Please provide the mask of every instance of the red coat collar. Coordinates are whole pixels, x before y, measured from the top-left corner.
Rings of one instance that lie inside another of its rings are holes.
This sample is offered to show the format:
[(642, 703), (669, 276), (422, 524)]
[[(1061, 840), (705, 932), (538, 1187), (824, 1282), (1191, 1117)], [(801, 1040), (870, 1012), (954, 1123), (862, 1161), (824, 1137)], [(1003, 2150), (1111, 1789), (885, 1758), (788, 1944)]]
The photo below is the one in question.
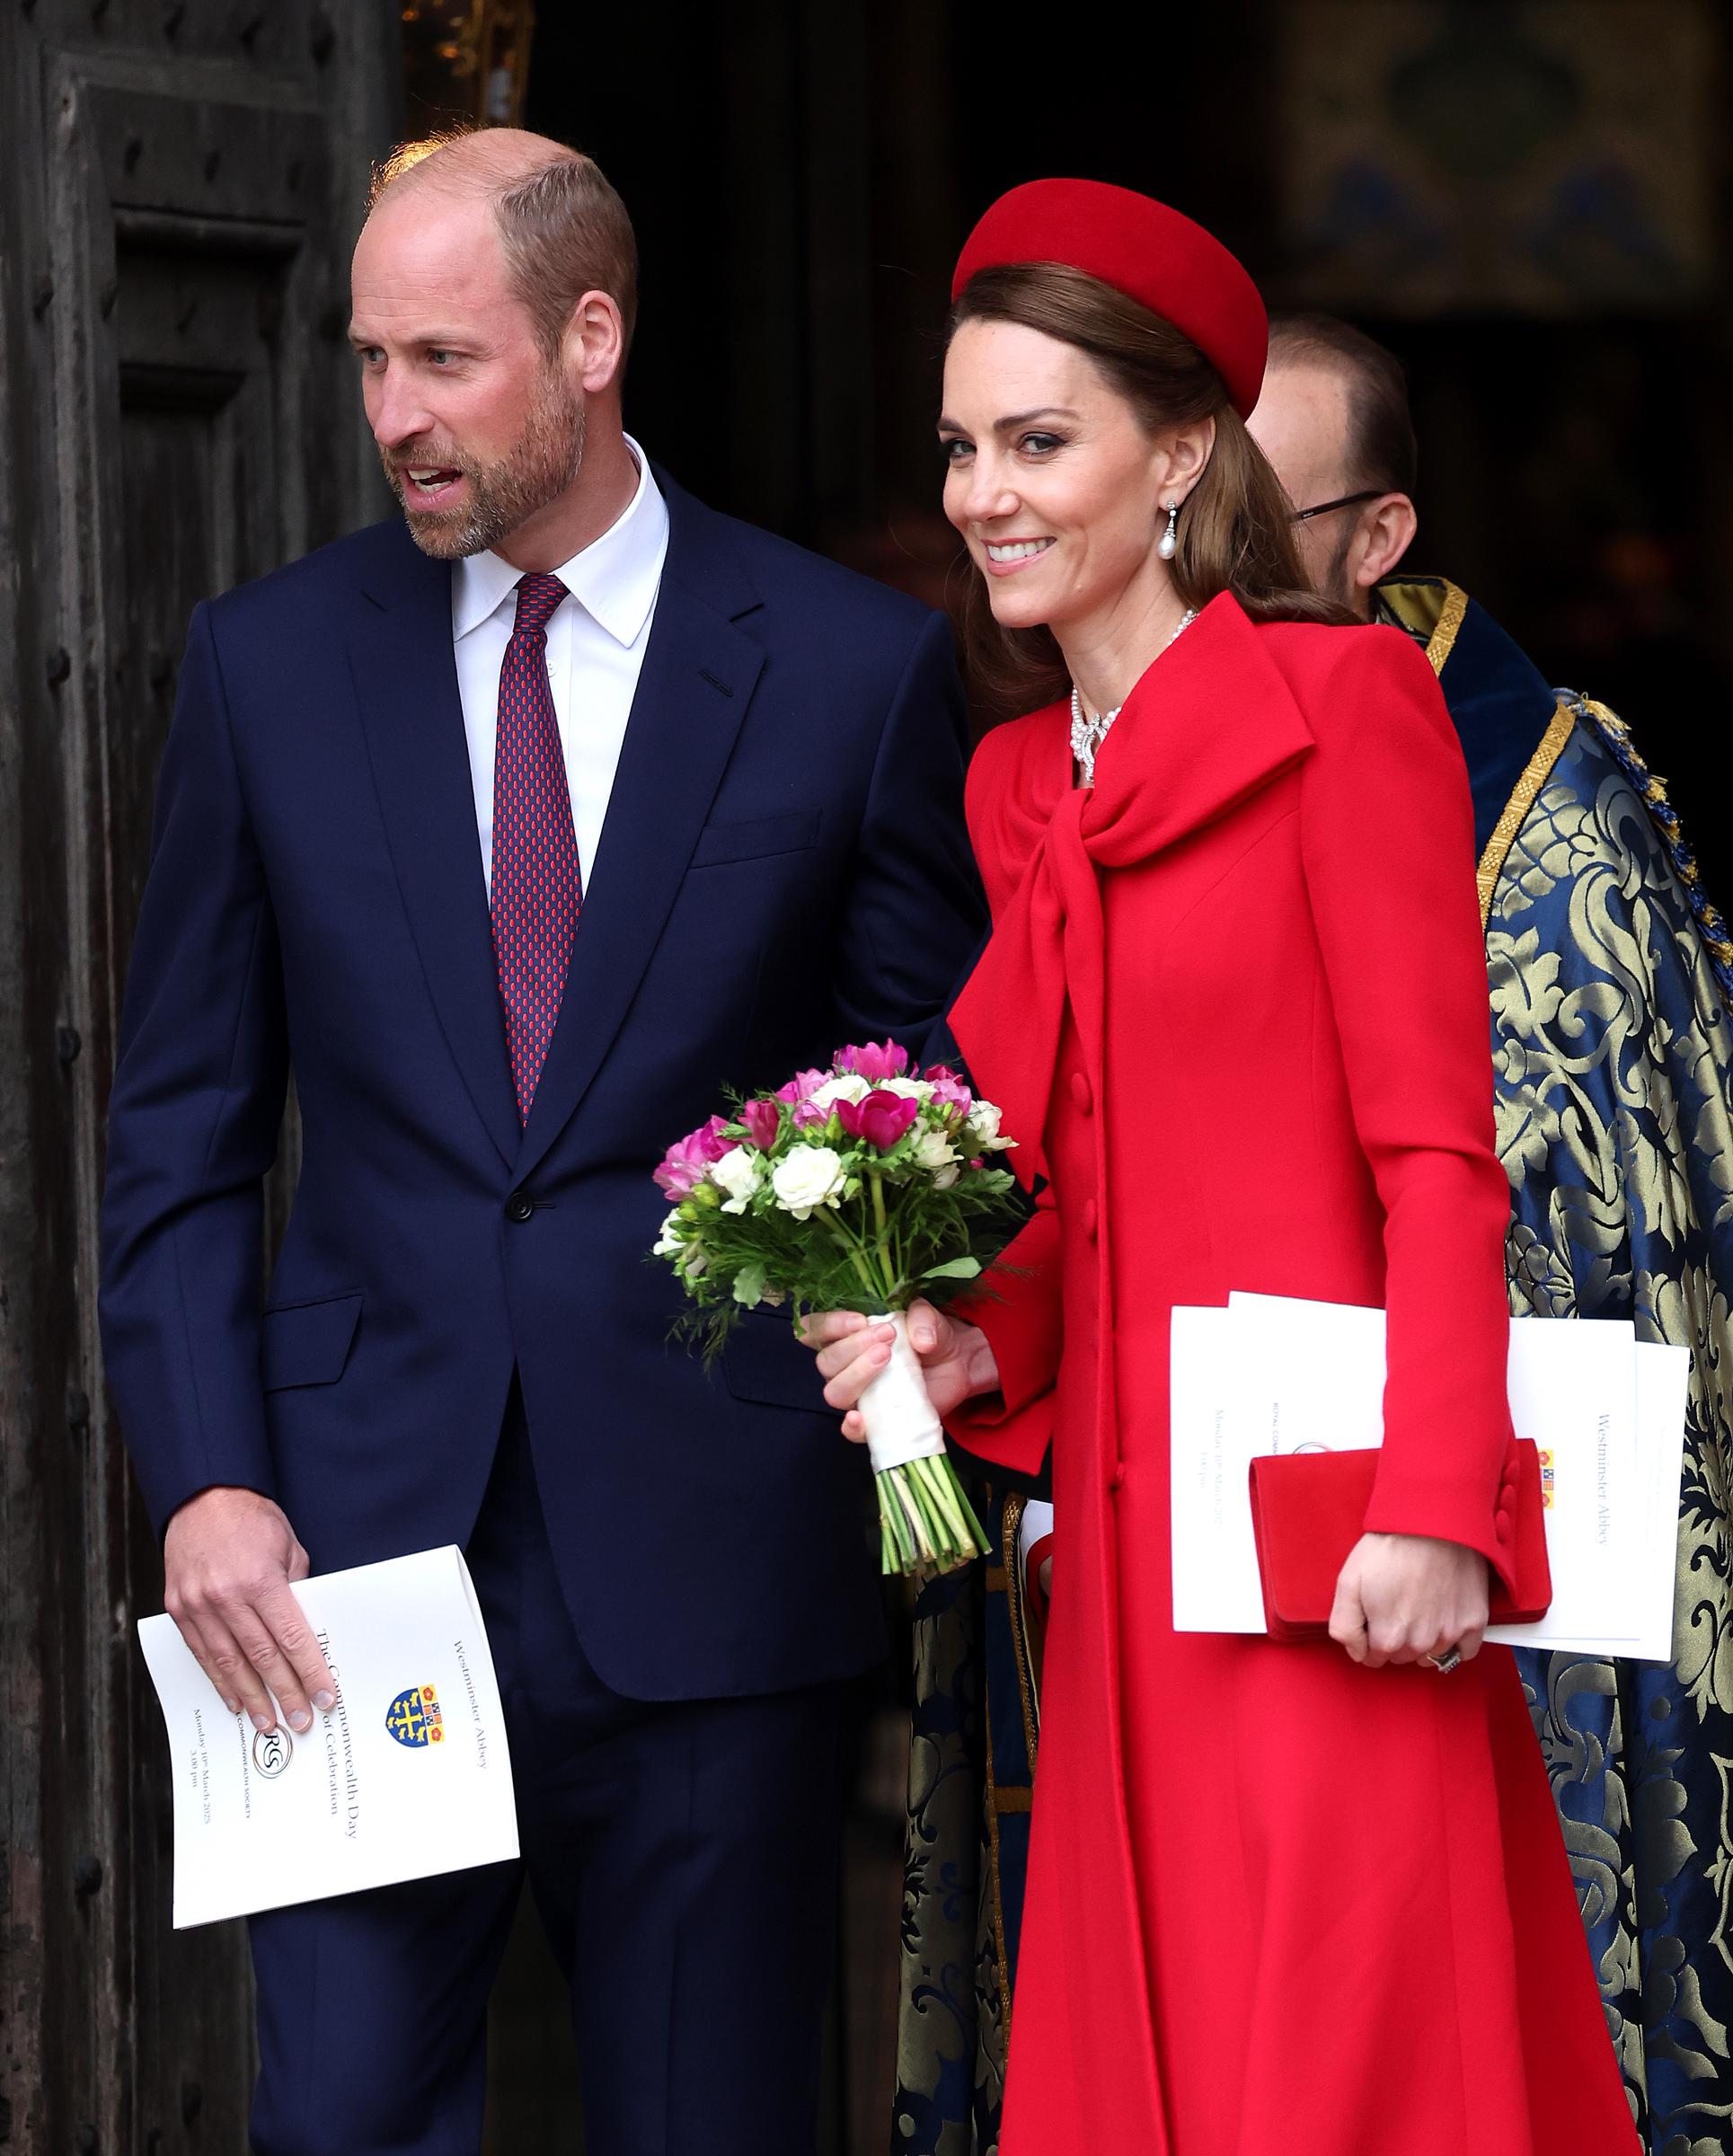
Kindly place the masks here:
[(1220, 596), (1146, 671), (1131, 692), (1097, 759), (1095, 788), (1084, 795), (1074, 786), (1067, 712), (1057, 705), (1017, 724), (999, 754), (989, 752), (972, 787), (971, 809), (995, 917), (994, 935), (952, 1013), (951, 1024), (976, 1080), (1000, 1104), (1022, 1148), (1012, 1162), (1026, 1181), (1045, 1170), (1039, 1149), (1063, 1012), (1069, 1001), (1089, 1051), (1099, 1051), (1101, 956), (1099, 872), (1145, 860), (1225, 815), (1311, 751), (1314, 738), (1261, 634), (1230, 595)]
[[(1161, 851), (1223, 816), (1311, 750), (1314, 738), (1260, 632), (1231, 595), (1222, 594), (1205, 607), (1193, 625), (1152, 663), (1134, 686), (1098, 756), (1095, 788), (1080, 808), (1084, 846), (1100, 867), (1121, 867)], [(983, 850), (1013, 869), (1010, 887), (989, 892), (997, 911), (1057, 813), (1074, 791), (1066, 707), (1056, 705), (1017, 722), (1007, 743), (1008, 764), (993, 759), (994, 792), (979, 803), (979, 812), (995, 821), (999, 844)]]

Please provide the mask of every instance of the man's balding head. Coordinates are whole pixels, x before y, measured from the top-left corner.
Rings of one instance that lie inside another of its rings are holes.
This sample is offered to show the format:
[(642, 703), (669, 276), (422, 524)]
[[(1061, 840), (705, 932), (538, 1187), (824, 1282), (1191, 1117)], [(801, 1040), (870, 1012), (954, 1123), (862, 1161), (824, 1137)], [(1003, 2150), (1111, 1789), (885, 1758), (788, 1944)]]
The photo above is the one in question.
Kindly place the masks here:
[(1393, 354), (1350, 324), (1323, 314), (1286, 314), (1272, 318), (1267, 376), (1249, 426), (1298, 512), (1308, 512), (1296, 526), (1303, 557), (1317, 588), (1364, 615), (1370, 613), (1375, 585), (1395, 569), (1414, 535), (1417, 454), (1402, 368)]
[(538, 340), (551, 358), (557, 353), (574, 309), (586, 291), (605, 292), (619, 308), (628, 345), (634, 326), (637, 299), (637, 250), (632, 228), (623, 204), (594, 161), (573, 148), (529, 131), (502, 128), (433, 136), (401, 145), (376, 168), (368, 199), (368, 221), (429, 192), (454, 201), (484, 202), (491, 208), (513, 293), (531, 315)]
[(500, 128), (403, 145), (379, 169), (352, 263), (350, 340), (359, 358), (368, 420), (418, 545), (443, 560), (491, 549), (522, 570), (553, 570), (608, 526), (636, 487), (636, 468), (623, 431), (621, 379), (635, 304), (636, 248), (623, 206), (591, 159), (542, 137)]
[(1351, 323), (1324, 314), (1291, 312), (1271, 317), (1269, 368), (1303, 368), (1329, 377), (1340, 390), (1344, 427), (1340, 460), (1345, 491), (1369, 489), (1413, 496), (1418, 484), (1418, 454), (1403, 368), (1393, 352)]

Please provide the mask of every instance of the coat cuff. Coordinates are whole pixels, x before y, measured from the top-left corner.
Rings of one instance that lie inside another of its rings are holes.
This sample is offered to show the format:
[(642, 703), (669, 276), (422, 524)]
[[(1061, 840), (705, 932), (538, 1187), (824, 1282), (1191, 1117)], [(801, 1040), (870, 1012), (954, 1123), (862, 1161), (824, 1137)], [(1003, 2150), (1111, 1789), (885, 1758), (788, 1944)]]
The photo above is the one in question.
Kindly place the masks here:
[(1045, 1208), (1034, 1216), (1004, 1253), (1005, 1269), (990, 1276), (991, 1290), (959, 1302), (953, 1313), (986, 1334), (1001, 1379), (998, 1391), (967, 1401), (944, 1418), (947, 1434), (965, 1450), (989, 1463), (1026, 1477), (1039, 1474), (1053, 1437), (1054, 1389), (1062, 1348), (1063, 1324), (1057, 1272), (1057, 1223)]
[(1480, 1478), (1426, 1474), (1401, 1462), (1385, 1448), (1364, 1524), (1366, 1532), (1428, 1537), (1459, 1543), (1481, 1553), (1508, 1592), (1516, 1593), (1513, 1543), (1517, 1457), (1513, 1444), (1508, 1446), (1501, 1467), (1490, 1487)]

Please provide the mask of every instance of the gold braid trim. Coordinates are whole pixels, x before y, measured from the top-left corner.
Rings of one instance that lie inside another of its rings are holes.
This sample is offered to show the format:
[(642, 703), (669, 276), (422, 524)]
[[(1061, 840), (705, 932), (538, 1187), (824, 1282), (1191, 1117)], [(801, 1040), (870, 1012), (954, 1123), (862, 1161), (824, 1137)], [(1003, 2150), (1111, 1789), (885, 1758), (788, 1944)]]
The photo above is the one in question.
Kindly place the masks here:
[(1575, 700), (1578, 709), (1589, 714), (1643, 801), (1667, 847), (1670, 862), (1684, 888), (1700, 932), (1712, 957), (1725, 991), (1733, 976), (1733, 939), (1726, 920), (1702, 887), (1700, 869), (1662, 779), (1649, 765), (1638, 749), (1626, 723), (1608, 707), (1596, 700), (1583, 697)]
[(1018, 1492), (1008, 1498), (1005, 1508), (1002, 1542), (1013, 1656), (1017, 1672), (1025, 1736), (1032, 1785), (1039, 1740), (1039, 1732), (1029, 1656), (1026, 1586), (1020, 1560), (1020, 1533), (1028, 1498)]
[(1426, 656), (1436, 674), (1440, 675), (1451, 652), (1465, 615), (1468, 601), (1465, 591), (1446, 579), (1444, 583), (1445, 598), (1438, 619), (1426, 647)]
[[(1001, 1810), (1012, 1808), (1003, 1801), (995, 1780), (992, 1736), (992, 1705), (984, 1685), (985, 1817), (987, 1839), (989, 1906), (995, 1947), (996, 1972), (1005, 2038), (1008, 2046), (1012, 2001), (1004, 1910), (998, 1823)], [(1026, 1498), (1015, 1493), (1006, 1499), (1003, 1518), (1001, 1552), (1002, 1566), (989, 1568), (988, 1586), (997, 1586), (994, 1574), (1003, 1579), (1009, 1604), (1015, 1656), (1018, 1619), (1016, 1595), (1018, 1538)], [(1021, 1657), (1017, 1655), (1020, 1685), (1022, 1681)], [(1025, 1717), (1029, 1712), (1025, 1692)]]
[(1548, 728), (1522, 774), (1487, 844), (1476, 870), (1482, 928), (1488, 924), (1496, 888), (1509, 852), (1537, 797), (1562, 752), (1577, 722), (1576, 715), (1561, 696)]
[(1007, 1601), (1013, 1658), (1016, 1667), (1031, 1780), (1030, 1788), (998, 1788), (995, 1773), (991, 1727), (991, 1701), (987, 1701), (987, 1727), (985, 1732), (986, 1799), (990, 1913), (995, 1944), (998, 1983), (1007, 2043), (1011, 2019), (1012, 2001), (1004, 1911), (998, 1824), (1000, 1815), (1027, 1813), (1032, 1808), (1032, 1784), (1039, 1733), (1028, 1657), (1026, 1595), (1019, 1557), (1019, 1540), (1027, 1498), (1021, 1492), (1008, 1495), (1003, 1514), (1000, 1563), (987, 1568), (988, 1589), (1003, 1586)]
[(995, 1969), (1005, 2037), (1008, 2047), (1012, 2001), (1002, 1892), (998, 1819), (999, 1812), (990, 1727), (985, 1731), (985, 1821), (988, 1847), (989, 1911), (995, 1947)]

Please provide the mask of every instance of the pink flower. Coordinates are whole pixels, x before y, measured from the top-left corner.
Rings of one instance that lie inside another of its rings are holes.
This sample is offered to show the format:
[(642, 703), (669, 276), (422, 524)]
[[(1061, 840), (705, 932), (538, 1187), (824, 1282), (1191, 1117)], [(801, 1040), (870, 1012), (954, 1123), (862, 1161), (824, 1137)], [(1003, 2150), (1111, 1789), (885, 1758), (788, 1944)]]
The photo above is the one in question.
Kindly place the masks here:
[(727, 1119), (714, 1115), (702, 1127), (670, 1146), (660, 1167), (653, 1172), (653, 1178), (665, 1195), (676, 1203), (687, 1197), (705, 1178), (709, 1167), (730, 1149), (734, 1142), (726, 1135)]
[(875, 1084), (886, 1079), (906, 1074), (909, 1066), (908, 1051), (889, 1039), (883, 1043), (844, 1047), (836, 1053), (836, 1068), (838, 1074), (856, 1074)]
[(775, 1092), (774, 1099), (793, 1108), (807, 1100), (827, 1081), (830, 1074), (812, 1068), (797, 1074), (795, 1077)]
[(924, 1074), (933, 1089), (933, 1100), (948, 1107), (959, 1109), (966, 1115), (973, 1105), (973, 1094), (959, 1075), (947, 1066), (938, 1065), (931, 1068)]
[(846, 1133), (887, 1152), (899, 1141), (919, 1115), (919, 1102), (903, 1096), (874, 1091), (859, 1102), (838, 1101), (835, 1109)]
[(781, 1119), (777, 1106), (772, 1101), (756, 1100), (744, 1103), (738, 1120), (746, 1127), (751, 1143), (761, 1152), (767, 1153), (774, 1147), (780, 1128)]
[(823, 1127), (829, 1122), (829, 1111), (806, 1100), (794, 1109), (792, 1118), (795, 1127), (802, 1130)]

